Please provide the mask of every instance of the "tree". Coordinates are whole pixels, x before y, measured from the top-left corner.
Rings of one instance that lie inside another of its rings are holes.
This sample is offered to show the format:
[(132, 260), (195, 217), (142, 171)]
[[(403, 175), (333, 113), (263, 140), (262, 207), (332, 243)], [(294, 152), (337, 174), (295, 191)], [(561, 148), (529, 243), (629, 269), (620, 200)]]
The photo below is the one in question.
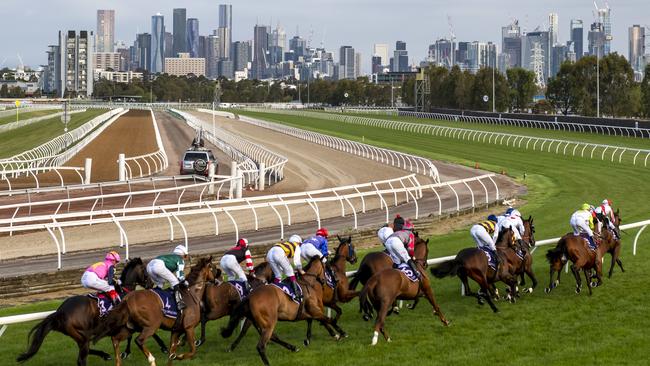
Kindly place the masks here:
[[(492, 111), (492, 98), (493, 69), (485, 67), (480, 69), (475, 76), (471, 94), (471, 105), (473, 109), (479, 110)], [(509, 90), (507, 81), (503, 75), (495, 70), (494, 71), (495, 106), (497, 111), (506, 111), (509, 105)], [(484, 102), (483, 98), (486, 94), (489, 98), (488, 102)]]
[(633, 104), (635, 100), (632, 97), (632, 92), (635, 85), (634, 78), (634, 72), (628, 61), (621, 55), (615, 53), (611, 53), (600, 60), (600, 83), (601, 111), (608, 116), (628, 116), (632, 115), (634, 111), (638, 110), (638, 105)]
[(560, 110), (562, 114), (567, 115), (570, 111), (579, 108), (575, 104), (578, 99), (573, 97), (576, 95), (573, 89), (575, 87), (574, 68), (574, 64), (570, 62), (564, 62), (561, 66), (557, 75), (549, 80), (547, 86), (546, 97), (550, 104), (556, 109)]
[(640, 105), (641, 103), (641, 112), (643, 116), (647, 118), (650, 117), (650, 63), (645, 69), (644, 79), (642, 81), (640, 86), (641, 98)]
[(1, 88), (0, 86), (0, 97), (5, 98), (7, 98), (9, 94), (7, 84), (3, 84)]
[(534, 72), (520, 68), (511, 68), (506, 71), (509, 90), (510, 88), (510, 107), (512, 111), (527, 111), (531, 103), (536, 91), (535, 78)]
[(592, 116), (596, 115), (596, 77), (597, 73), (596, 68), (596, 56), (586, 56), (577, 61), (573, 66), (571, 84), (572, 82), (571, 94), (573, 99), (572, 104), (572, 109), (574, 113), (586, 116)]

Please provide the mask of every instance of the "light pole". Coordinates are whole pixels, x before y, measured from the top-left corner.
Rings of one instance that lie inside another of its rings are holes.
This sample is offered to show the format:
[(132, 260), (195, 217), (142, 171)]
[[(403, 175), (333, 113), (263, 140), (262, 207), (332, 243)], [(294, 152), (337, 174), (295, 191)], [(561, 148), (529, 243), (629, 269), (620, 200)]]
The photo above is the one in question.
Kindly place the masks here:
[(597, 50), (597, 67), (596, 65), (597, 71), (597, 118), (600, 118), (600, 101), (599, 82), (599, 65), (600, 47), (600, 41)]
[(493, 65), (492, 70), (492, 112), (494, 113), (496, 112), (495, 103), (495, 65)]

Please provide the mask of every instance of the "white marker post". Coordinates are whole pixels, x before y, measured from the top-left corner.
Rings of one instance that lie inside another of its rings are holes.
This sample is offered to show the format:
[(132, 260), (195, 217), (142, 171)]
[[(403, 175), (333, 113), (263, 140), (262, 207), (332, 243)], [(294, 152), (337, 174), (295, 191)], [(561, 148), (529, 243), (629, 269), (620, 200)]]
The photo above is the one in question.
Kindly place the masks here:
[(126, 181), (126, 169), (125, 154), (121, 153), (118, 157), (118, 180), (121, 181)]
[(87, 158), (85, 159), (84, 170), (84, 184), (90, 184), (91, 180), (92, 160), (91, 158)]
[(264, 191), (265, 187), (265, 172), (266, 168), (265, 163), (260, 163), (259, 168), (259, 173), (258, 190), (260, 191)]

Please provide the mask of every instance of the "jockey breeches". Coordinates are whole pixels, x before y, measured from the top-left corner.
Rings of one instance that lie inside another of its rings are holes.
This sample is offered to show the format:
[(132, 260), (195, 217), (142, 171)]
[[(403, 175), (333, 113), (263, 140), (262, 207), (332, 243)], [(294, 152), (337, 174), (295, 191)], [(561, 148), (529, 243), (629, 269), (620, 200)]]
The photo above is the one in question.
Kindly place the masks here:
[(305, 243), (301, 245), (301, 258), (309, 262), (313, 256), (318, 256), (320, 259), (323, 256), (321, 252), (313, 245), (309, 243)]
[(146, 270), (151, 279), (158, 288), (163, 288), (165, 282), (169, 282), (171, 287), (176, 286), (179, 282), (178, 278), (170, 271), (166, 267), (163, 261), (158, 259), (152, 259), (148, 264)]
[(476, 243), (479, 248), (487, 247), (489, 249), (496, 252), (496, 248), (491, 235), (487, 231), (485, 228), (479, 225), (475, 225), (470, 229), (470, 234)]
[(86, 288), (91, 289), (102, 292), (107, 292), (115, 290), (114, 286), (109, 285), (107, 281), (99, 278), (95, 272), (85, 271), (81, 278), (81, 284)]
[(295, 274), (293, 268), (290, 263), (283, 249), (279, 247), (274, 247), (269, 250), (266, 259), (270, 264), (275, 277), (276, 278), (281, 279), (283, 274), (288, 277), (294, 276)]
[(229, 280), (235, 280), (248, 281), (242, 269), (235, 256), (230, 254), (225, 254), (222, 258), (220, 262), (220, 267), (227, 275)]
[(391, 258), (395, 264), (407, 263), (409, 261), (410, 257), (404, 245), (399, 238), (395, 237), (391, 237), (386, 241), (385, 246), (389, 253)]
[(578, 217), (574, 216), (573, 215), (570, 221), (570, 224), (573, 229), (573, 232), (576, 236), (581, 234), (582, 233), (586, 233), (590, 236), (593, 236), (593, 232), (588, 223)]

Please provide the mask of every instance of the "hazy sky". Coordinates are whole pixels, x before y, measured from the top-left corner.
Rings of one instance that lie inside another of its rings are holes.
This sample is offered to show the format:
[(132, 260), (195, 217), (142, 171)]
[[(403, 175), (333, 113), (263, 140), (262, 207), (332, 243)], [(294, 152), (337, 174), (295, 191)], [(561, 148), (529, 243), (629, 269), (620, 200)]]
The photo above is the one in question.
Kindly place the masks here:
[[(290, 39), (299, 27), (301, 37), (308, 38), (313, 28), (312, 46), (319, 46), (323, 39), (325, 47), (338, 53), (338, 49), (342, 44), (354, 46), (362, 55), (363, 70), (368, 71), (373, 43), (389, 43), (392, 52), (396, 40), (406, 41), (411, 62), (418, 62), (426, 56), (428, 46), (436, 39), (449, 36), (448, 16), (450, 15), (458, 41), (494, 41), (500, 45), (501, 28), (516, 17), (527, 31), (539, 26), (546, 29), (549, 11), (559, 13), (560, 41), (565, 42), (568, 37), (569, 22), (571, 18), (583, 19), (585, 26), (585, 51), (587, 31), (594, 18), (594, 3), (588, 0), (399, 0), (273, 0), (239, 0), (230, 2), (233, 6), (233, 40), (251, 40), (255, 22), (276, 25), (279, 21)], [(199, 18), (201, 34), (210, 34), (218, 25), (218, 0), (160, 0), (150, 1), (128, 0), (1, 0), (0, 5), (0, 64), (13, 67), (19, 62), (16, 54), (20, 54), (26, 65), (35, 66), (46, 63), (46, 46), (57, 43), (57, 30), (96, 30), (96, 9), (114, 9), (116, 13), (116, 40), (122, 40), (131, 46), (137, 32), (151, 32), (151, 15), (160, 12), (165, 16), (166, 30), (172, 31), (172, 8), (187, 7), (187, 16)], [(634, 24), (650, 24), (650, 0), (610, 0), (613, 34), (613, 49), (624, 55), (628, 53), (628, 27)], [(599, 5), (604, 6), (604, 1), (600, 0)]]

